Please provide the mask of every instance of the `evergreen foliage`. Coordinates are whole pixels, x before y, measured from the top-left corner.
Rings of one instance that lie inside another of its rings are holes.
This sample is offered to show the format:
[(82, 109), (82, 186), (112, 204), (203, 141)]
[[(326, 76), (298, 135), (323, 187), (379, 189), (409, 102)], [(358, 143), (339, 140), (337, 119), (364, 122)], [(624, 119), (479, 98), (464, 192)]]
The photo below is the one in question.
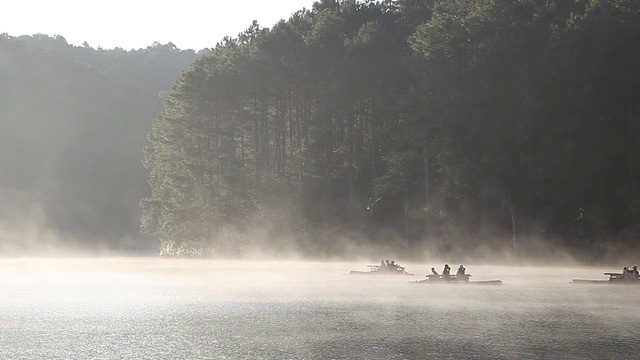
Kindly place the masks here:
[[(640, 81), (640, 3), (627, 0), (551, 1), (529, 0), (383, 1), (323, 0), (266, 30), (255, 23), (236, 38), (226, 38), (181, 75), (164, 101), (162, 113), (155, 119), (145, 156), (152, 192), (144, 202), (143, 231), (162, 240), (168, 254), (238, 252), (252, 246), (265, 248), (282, 246), (282, 236), (297, 239), (292, 243), (311, 252), (340, 252), (346, 248), (339, 240), (354, 232), (365, 233), (368, 242), (412, 249), (446, 244), (443, 251), (470, 251), (481, 246), (512, 247), (512, 238), (525, 245), (540, 236), (579, 249), (599, 249), (605, 241), (630, 245), (638, 233), (640, 192), (640, 93), (635, 89)], [(389, 229), (398, 236), (389, 240)]]

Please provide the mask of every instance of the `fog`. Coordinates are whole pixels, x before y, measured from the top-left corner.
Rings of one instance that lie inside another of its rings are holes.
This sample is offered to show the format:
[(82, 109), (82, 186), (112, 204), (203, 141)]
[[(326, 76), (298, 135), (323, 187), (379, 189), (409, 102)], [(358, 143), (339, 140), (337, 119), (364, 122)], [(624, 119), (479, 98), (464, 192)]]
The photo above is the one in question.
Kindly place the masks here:
[[(281, 33), (250, 27), (239, 42), (226, 41), (206, 56), (159, 43), (135, 51), (70, 46), (62, 36), (0, 36), (0, 343), (0, 359), (98, 358), (103, 359), (230, 359), (629, 358), (637, 356), (638, 286), (570, 283), (573, 278), (601, 280), (640, 259), (638, 138), (638, 101), (630, 95), (635, 87), (634, 40), (633, 13), (601, 0), (602, 11), (551, 9), (540, 4), (528, 19), (524, 3), (487, 11), (510, 14), (517, 22), (494, 19), (485, 26), (498, 29), (493, 36), (465, 26), (437, 27), (458, 20), (417, 1), (415, 10), (385, 9), (382, 2), (328, 2), (279, 25)], [(464, 263), (473, 281), (502, 280), (500, 285), (474, 286), (470, 283), (419, 283), (433, 266), (439, 273), (446, 262), (454, 269)], [(348, 275), (351, 270), (364, 271), (384, 259), (395, 260), (415, 276)], [(469, 35), (469, 50), (437, 41)], [(539, 49), (529, 49), (528, 38), (540, 38)], [(475, 7), (454, 3), (461, 15)], [(560, 24), (572, 25), (551, 33), (545, 30)], [(522, 59), (505, 51), (514, 45)], [(443, 54), (465, 55), (453, 62)], [(513, 39), (499, 35), (522, 30)], [(424, 27), (433, 14), (441, 20)], [(452, 28), (479, 33), (458, 34)], [(583, 45), (599, 38), (597, 47)]]
[[(595, 142), (591, 136), (606, 134), (599, 126), (590, 128), (582, 117), (564, 118), (565, 110), (579, 115), (588, 101), (578, 101), (571, 112), (560, 95), (530, 83), (527, 94), (552, 94), (539, 105), (552, 113), (538, 118), (540, 110), (524, 116), (531, 123), (514, 149), (481, 145), (510, 144), (511, 134), (521, 133), (520, 125), (497, 132), (482, 130), (512, 122), (509, 113), (495, 115), (493, 109), (503, 109), (500, 96), (488, 103), (482, 92), (472, 102), (489, 106), (480, 113), (474, 108), (456, 109), (464, 114), (450, 119), (446, 104), (424, 108), (429, 98), (412, 97), (440, 81), (426, 80), (423, 89), (419, 83), (423, 66), (402, 66), (405, 50), (390, 52), (398, 61), (378, 63), (373, 69), (397, 68), (397, 73), (416, 73), (416, 79), (380, 78), (379, 71), (357, 73), (358, 61), (343, 59), (299, 63), (287, 54), (278, 54), (299, 74), (319, 72), (299, 84), (286, 78), (269, 84), (263, 104), (252, 110), (233, 106), (249, 103), (256, 86), (248, 79), (278, 77), (258, 65), (243, 78), (229, 80), (243, 88), (237, 91), (213, 81), (192, 94), (175, 92), (170, 105), (178, 99), (188, 100), (183, 106), (216, 124), (217, 110), (190, 108), (198, 92), (234, 99), (231, 113), (261, 113), (264, 129), (244, 129), (247, 137), (224, 150), (243, 154), (243, 166), (228, 170), (232, 189), (239, 178), (261, 185), (236, 196), (199, 203), (207, 189), (190, 186), (191, 174), (168, 173), (160, 177), (189, 179), (184, 185), (168, 184), (170, 189), (189, 189), (181, 202), (156, 182), (157, 197), (150, 197), (151, 169), (172, 168), (161, 162), (143, 167), (143, 148), (170, 144), (169, 153), (191, 145), (168, 141), (153, 142), (152, 123), (159, 113), (172, 108), (163, 106), (182, 71), (189, 69), (190, 79), (219, 79), (214, 66), (190, 67), (202, 55), (157, 43), (135, 51), (97, 49), (69, 45), (63, 37), (39, 35), (13, 37), (3, 33), (0, 37), (0, 167), (0, 255), (39, 256), (91, 254), (158, 254), (162, 241), (176, 246), (195, 244), (195, 255), (250, 258), (374, 259), (392, 257), (415, 261), (441, 257), (464, 262), (521, 265), (544, 264), (564, 265), (589, 263), (615, 266), (634, 261), (640, 254), (637, 238), (637, 202), (634, 138), (620, 132)], [(612, 88), (586, 76), (602, 93), (576, 94), (575, 99), (608, 96), (609, 111), (627, 108), (635, 102), (614, 92), (631, 93), (618, 85)], [(439, 118), (468, 129), (448, 140), (449, 134), (430, 130), (428, 139), (413, 138), (405, 145), (405, 133), (425, 133), (423, 126), (438, 128)], [(278, 93), (284, 89), (314, 89), (320, 91), (278, 110), (274, 106), (292, 94)], [(359, 114), (371, 98), (390, 92), (386, 105), (366, 116)], [(603, 148), (566, 145), (552, 134), (563, 134), (565, 125), (578, 131), (565, 138), (590, 145), (598, 142)], [(367, 23), (367, 16), (350, 16), (339, 21), (353, 32)], [(297, 132), (286, 137), (285, 127), (311, 129), (322, 123), (335, 132)], [(189, 210), (188, 215), (140, 205), (143, 200)], [(407, 29), (382, 37), (401, 47), (407, 45)], [(308, 48), (276, 42), (264, 49), (296, 49), (291, 53), (307, 53)], [(273, 57), (259, 49), (243, 49), (238, 55), (239, 64), (252, 63), (242, 53)], [(370, 91), (356, 94), (350, 84), (368, 84), (372, 78), (378, 79)], [(328, 103), (322, 94), (335, 92), (335, 99), (351, 99), (348, 110), (341, 101)], [(342, 79), (340, 70), (330, 77), (338, 82), (325, 84), (324, 76), (344, 67), (345, 74), (359, 75)], [(454, 143), (463, 138), (466, 150), (440, 145), (440, 139)], [(315, 50), (345, 46), (342, 40), (332, 46), (332, 35)], [(358, 56), (380, 60), (387, 57), (369, 56), (379, 50), (374, 46)], [(582, 81), (558, 93), (570, 94), (585, 87)], [(526, 76), (533, 80), (548, 73), (545, 66)], [(477, 69), (473, 78), (483, 85), (485, 69)], [(608, 110), (589, 120), (600, 125)], [(358, 112), (357, 128), (345, 127)], [(432, 11), (426, 7), (410, 16), (423, 16)], [(511, 93), (510, 87), (497, 86), (493, 91)], [(189, 131), (201, 134), (195, 121)], [(546, 120), (562, 126), (547, 129)], [(395, 129), (387, 134), (375, 134), (384, 128)], [(583, 175), (587, 163), (593, 174)], [(512, 106), (521, 107), (520, 95)], [(497, 82), (510, 84), (511, 76)], [(190, 156), (177, 163), (192, 163)], [(507, 57), (505, 63), (522, 64)], [(616, 67), (627, 78), (624, 66)], [(552, 23), (566, 23), (558, 16)], [(602, 24), (618, 24), (612, 18)], [(535, 140), (548, 137), (549, 144)], [(305, 149), (301, 162), (299, 145)], [(139, 230), (147, 224), (145, 236)], [(632, 51), (625, 43), (619, 48)], [(337, 111), (336, 117), (323, 115)], [(251, 138), (250, 133), (266, 135)]]
[(465, 284), (414, 284), (433, 266), (440, 269), (441, 263), (400, 263), (417, 276), (352, 276), (348, 271), (365, 269), (366, 262), (333, 262), (152, 259), (146, 258), (89, 258), (47, 259), (0, 259), (0, 339), (0, 357), (19, 359), (64, 358), (138, 359), (143, 358), (323, 359), (330, 358), (351, 359), (374, 358), (397, 359), (452, 358), (633, 358), (637, 341), (634, 325), (640, 318), (632, 299), (637, 296), (636, 286), (570, 284), (572, 278), (603, 278), (602, 273), (613, 268), (554, 267), (518, 267), (465, 264), (473, 280), (502, 279), (503, 285), (472, 286)]
[(148, 239), (139, 232), (141, 212), (139, 203), (149, 190), (146, 181), (148, 174), (141, 162), (142, 152), (153, 118), (160, 110), (162, 102), (160, 93), (169, 89), (176, 78), (197, 56), (193, 51), (180, 51), (173, 46), (157, 44), (135, 51), (107, 50), (70, 46), (62, 36), (51, 37), (43, 35), (14, 37), (0, 33), (0, 198), (0, 239), (3, 247), (45, 253), (31, 240), (38, 237), (44, 246), (53, 245), (49, 249), (64, 252), (76, 247), (105, 251), (127, 250), (139, 253), (150, 248)]

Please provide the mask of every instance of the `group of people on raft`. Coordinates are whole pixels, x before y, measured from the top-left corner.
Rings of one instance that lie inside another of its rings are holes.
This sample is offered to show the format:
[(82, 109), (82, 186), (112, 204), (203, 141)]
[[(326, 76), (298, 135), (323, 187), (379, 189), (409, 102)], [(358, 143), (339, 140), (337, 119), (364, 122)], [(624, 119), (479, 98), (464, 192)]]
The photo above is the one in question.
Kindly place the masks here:
[[(447, 277), (451, 276), (451, 269), (448, 264), (445, 264), (443, 269), (442, 274), (438, 274), (438, 273), (433, 266), (431, 269), (432, 274), (429, 276), (440, 277), (438, 276)], [(457, 270), (455, 275), (458, 276), (463, 276), (465, 275), (466, 269), (464, 265), (460, 264)]]
[(387, 260), (381, 260), (379, 268), (379, 271), (399, 271), (404, 270), (404, 267), (403, 267), (396, 263), (392, 260), (390, 262), (387, 258)]

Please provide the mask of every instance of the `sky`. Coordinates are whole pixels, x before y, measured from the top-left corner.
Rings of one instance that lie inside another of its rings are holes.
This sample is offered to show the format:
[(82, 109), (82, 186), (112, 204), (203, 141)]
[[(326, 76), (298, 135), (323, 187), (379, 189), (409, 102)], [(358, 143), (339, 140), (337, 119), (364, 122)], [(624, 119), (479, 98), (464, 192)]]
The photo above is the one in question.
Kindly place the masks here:
[(212, 47), (225, 36), (236, 36), (250, 26), (254, 19), (263, 27), (271, 27), (281, 19), (288, 19), (292, 13), (305, 8), (310, 9), (314, 0), (167, 0), (56, 0), (3, 0), (0, 9), (0, 33), (7, 33), (12, 36), (42, 34), (63, 36), (71, 45), (81, 46), (85, 41), (94, 48), (101, 47), (105, 49), (120, 47), (126, 50), (144, 48), (151, 45), (156, 41), (164, 44), (171, 42), (181, 49), (191, 49), (198, 50)]

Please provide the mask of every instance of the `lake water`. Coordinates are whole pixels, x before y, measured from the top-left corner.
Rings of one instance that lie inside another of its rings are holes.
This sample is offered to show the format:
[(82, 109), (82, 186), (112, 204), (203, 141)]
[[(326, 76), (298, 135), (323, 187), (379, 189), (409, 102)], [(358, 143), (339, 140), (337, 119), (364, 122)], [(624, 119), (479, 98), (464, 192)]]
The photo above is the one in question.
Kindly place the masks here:
[(617, 269), (573, 268), (519, 268), (465, 265), (473, 279), (503, 279), (503, 285), (413, 284), (408, 281), (422, 278), (432, 265), (440, 269), (442, 264), (404, 264), (416, 277), (384, 277), (348, 275), (350, 270), (366, 270), (365, 263), (270, 262), (100, 258), (96, 259), (0, 259), (0, 359), (631, 359), (640, 357), (639, 308), (640, 286), (589, 284), (570, 284), (572, 278), (604, 279), (603, 272)]

